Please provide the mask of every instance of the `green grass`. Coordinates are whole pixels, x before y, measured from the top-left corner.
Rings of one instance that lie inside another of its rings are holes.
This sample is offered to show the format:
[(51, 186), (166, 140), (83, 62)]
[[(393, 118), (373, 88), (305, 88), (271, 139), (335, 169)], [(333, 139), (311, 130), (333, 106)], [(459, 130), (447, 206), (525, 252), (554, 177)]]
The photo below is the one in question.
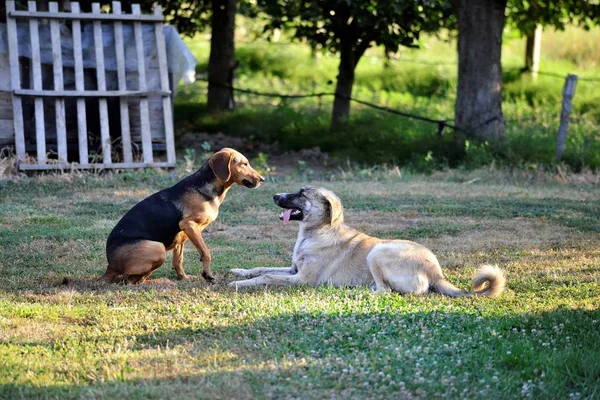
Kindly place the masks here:
[[(523, 65), (524, 40), (509, 31), (505, 36), (503, 49), (504, 87), (504, 115), (507, 129), (505, 142), (498, 147), (474, 146), (476, 154), (467, 152), (466, 158), (452, 150), (452, 130), (447, 130), (442, 140), (437, 137), (437, 125), (388, 114), (353, 103), (350, 124), (339, 131), (331, 132), (329, 127), (332, 98), (287, 100), (236, 93), (237, 111), (219, 116), (209, 116), (205, 110), (206, 84), (202, 83), (180, 88), (175, 111), (180, 131), (222, 132), (235, 136), (252, 137), (259, 141), (278, 142), (284, 151), (318, 146), (339, 161), (347, 158), (370, 165), (389, 163), (411, 166), (418, 171), (460, 166), (475, 168), (494, 162), (512, 166), (552, 165), (555, 150), (564, 79), (543, 75), (535, 79), (518, 71)], [(402, 49), (390, 65), (386, 67), (381, 49), (370, 49), (358, 65), (353, 96), (359, 99), (414, 114), (453, 122), (456, 87), (456, 45), (454, 41), (425, 37), (419, 50)], [(335, 55), (312, 53), (305, 44), (270, 43), (241, 35), (236, 48), (236, 58), (240, 61), (236, 82), (236, 86), (266, 92), (293, 93), (334, 92), (338, 61)], [(543, 36), (541, 70), (560, 75), (575, 73), (584, 78), (600, 79), (598, 41), (599, 27), (588, 32), (570, 27), (564, 32), (545, 31)], [(600, 143), (597, 126), (600, 122), (599, 82), (580, 81), (577, 87), (563, 162), (575, 170), (600, 167)], [(208, 42), (199, 36), (187, 42), (199, 60), (198, 72), (205, 73), (208, 59)]]
[[(483, 263), (497, 264), (507, 273), (508, 291), (498, 299), (448, 299), (435, 294), (421, 297), (374, 293), (367, 288), (298, 287), (234, 291), (225, 285), (234, 278), (227, 271), (233, 267), (282, 266), (289, 264), (297, 226), (282, 226), (270, 196), (276, 192), (295, 190), (306, 182), (301, 176), (273, 179), (257, 190), (234, 187), (204, 237), (212, 251), (218, 284), (210, 287), (200, 280), (177, 282), (168, 263), (158, 270), (150, 283), (138, 286), (100, 285), (94, 279), (105, 271), (104, 241), (119, 217), (141, 198), (174, 182), (168, 175), (155, 172), (118, 174), (110, 178), (57, 176), (0, 183), (0, 398), (329, 398), (431, 398), (443, 395), (452, 398), (600, 398), (600, 375), (600, 303), (599, 268), (600, 192), (596, 186), (560, 184), (540, 175), (487, 171), (437, 173), (430, 177), (403, 173), (400, 178), (377, 170), (360, 179), (361, 171), (348, 171), (329, 182), (309, 182), (335, 190), (345, 204), (347, 223), (372, 235), (417, 240), (435, 251), (449, 280), (466, 289), (476, 267)], [(202, 264), (192, 246), (186, 246), (185, 271), (197, 275)]]

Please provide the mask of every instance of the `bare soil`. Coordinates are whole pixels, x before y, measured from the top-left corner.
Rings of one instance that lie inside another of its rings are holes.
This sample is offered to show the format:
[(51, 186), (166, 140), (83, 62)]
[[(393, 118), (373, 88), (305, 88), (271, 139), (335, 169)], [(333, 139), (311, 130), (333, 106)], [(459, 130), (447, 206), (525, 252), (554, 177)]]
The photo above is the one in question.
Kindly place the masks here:
[(211, 134), (200, 132), (189, 132), (178, 138), (177, 144), (180, 153), (178, 158), (183, 158), (186, 149), (194, 149), (197, 154), (201, 154), (205, 151), (203, 145), (205, 142), (210, 144), (210, 151), (217, 151), (225, 147), (233, 148), (244, 154), (247, 158), (251, 160), (257, 157), (262, 153), (267, 156), (267, 164), (278, 174), (283, 174), (288, 173), (293, 170), (299, 168), (299, 162), (302, 162), (302, 168), (309, 168), (317, 171), (326, 168), (332, 167), (332, 161), (327, 153), (322, 152), (318, 146), (311, 149), (303, 149), (296, 151), (282, 151), (279, 147), (277, 143), (272, 144), (261, 142), (247, 138), (236, 137), (224, 135), (223, 133)]

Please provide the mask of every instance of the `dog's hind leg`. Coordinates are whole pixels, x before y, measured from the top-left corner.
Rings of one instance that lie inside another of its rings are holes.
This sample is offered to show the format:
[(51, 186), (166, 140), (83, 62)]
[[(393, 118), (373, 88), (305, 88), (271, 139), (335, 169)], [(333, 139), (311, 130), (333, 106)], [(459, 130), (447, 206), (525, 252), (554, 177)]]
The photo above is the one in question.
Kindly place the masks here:
[(166, 250), (164, 244), (154, 241), (144, 240), (120, 248), (111, 255), (109, 260), (110, 264), (108, 269), (126, 277), (132, 283), (138, 283), (143, 281), (165, 262), (166, 256)]
[(375, 283), (375, 290), (379, 292), (392, 290), (396, 292), (404, 293), (423, 294), (428, 292), (429, 288), (429, 281), (426, 275), (422, 270), (423, 268), (418, 261), (416, 263), (412, 258), (401, 257), (397, 248), (388, 246), (382, 246), (371, 251), (367, 258), (367, 262)]
[(127, 276), (127, 281), (131, 284), (136, 284), (144, 282), (146, 279), (150, 274), (145, 274), (147, 275), (133, 275)]
[(407, 294), (412, 293), (412, 294), (421, 295), (427, 293), (429, 290), (429, 281), (426, 276), (422, 273), (417, 273), (415, 274), (404, 274), (394, 275), (389, 278), (389, 283), (391, 288), (395, 291), (401, 293)]
[(121, 274), (118, 272), (111, 269), (109, 264), (104, 275), (99, 278), (99, 280), (104, 282), (107, 283), (113, 283)]
[(390, 291), (390, 286), (385, 282), (385, 278), (383, 269), (377, 261), (376, 259), (372, 258), (367, 258), (370, 271), (373, 277), (375, 284), (374, 290), (378, 292), (385, 292)]
[(408, 269), (404, 271), (398, 268), (394, 268), (394, 262), (396, 265), (399, 261), (387, 260), (382, 257), (368, 257), (368, 262), (370, 270), (375, 282), (375, 291), (380, 292), (386, 292), (391, 290), (397, 292), (406, 294), (411, 293), (420, 295), (428, 292), (429, 288), (429, 282), (425, 274)]
[(406, 273), (393, 273), (393, 270), (386, 267), (377, 262), (372, 262), (369, 266), (375, 282), (375, 286), (374, 290), (378, 292), (386, 292), (392, 290), (396, 292), (408, 294), (409, 293), (420, 295), (428, 292), (429, 288), (429, 282), (425, 274), (421, 273), (408, 274)]

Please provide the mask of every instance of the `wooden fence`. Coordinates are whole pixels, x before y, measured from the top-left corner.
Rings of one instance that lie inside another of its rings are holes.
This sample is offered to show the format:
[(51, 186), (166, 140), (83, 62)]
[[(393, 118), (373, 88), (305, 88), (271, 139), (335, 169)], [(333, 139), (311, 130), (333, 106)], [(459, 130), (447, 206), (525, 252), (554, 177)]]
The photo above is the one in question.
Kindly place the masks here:
[[(81, 13), (78, 2), (70, 3), (70, 11), (59, 11), (58, 2), (50, 2), (48, 11), (37, 11), (35, 1), (28, 1), (28, 10), (16, 10), (14, 1), (7, 1), (7, 23), (16, 152), (20, 170), (40, 170), (74, 168), (86, 169), (160, 167), (175, 167), (175, 153), (171, 95), (161, 6), (155, 6), (152, 15), (142, 14), (139, 5), (133, 5), (131, 14), (122, 13), (120, 1), (113, 2), (110, 13), (102, 12), (99, 3), (92, 3), (92, 13)], [(142, 24), (154, 24), (160, 82), (160, 90), (147, 90)], [(162, 97), (162, 118), (164, 122), (164, 147), (167, 160), (155, 161), (150, 125), (148, 98), (153, 96)], [(95, 48), (97, 90), (86, 90), (84, 83), (84, 67), (82, 47), (82, 23), (92, 24)], [(123, 32), (123, 23), (133, 24), (137, 61), (138, 90), (127, 90)], [(61, 43), (60, 27), (61, 21), (69, 21), (72, 33), (75, 82), (75, 90), (65, 90), (63, 83), (63, 47)], [(114, 40), (117, 71), (118, 90), (107, 90), (102, 24), (112, 24), (114, 31)], [(53, 90), (43, 89), (39, 30), (40, 24), (50, 24), (50, 29), (53, 63)], [(88, 147), (88, 122), (86, 118), (86, 98), (98, 98), (101, 145), (96, 160), (90, 158)], [(22, 87), (17, 20), (28, 22), (31, 48), (31, 83), (28, 88)], [(33, 98), (34, 106), (36, 158), (28, 157), (26, 152), (23, 113), (23, 98)], [(57, 159), (48, 159), (46, 145), (46, 119), (44, 115), (44, 102), (46, 98), (54, 99), (55, 108)], [(117, 154), (118, 161), (113, 161), (114, 150), (109, 127), (108, 98), (118, 98), (122, 154)], [(139, 106), (141, 141), (141, 160), (134, 157), (130, 127), (130, 99), (135, 99)], [(77, 124), (77, 142), (72, 145), (78, 148), (78, 161), (70, 161), (66, 127), (66, 116), (67, 112), (76, 112)], [(76, 109), (65, 110), (65, 98), (76, 98)]]

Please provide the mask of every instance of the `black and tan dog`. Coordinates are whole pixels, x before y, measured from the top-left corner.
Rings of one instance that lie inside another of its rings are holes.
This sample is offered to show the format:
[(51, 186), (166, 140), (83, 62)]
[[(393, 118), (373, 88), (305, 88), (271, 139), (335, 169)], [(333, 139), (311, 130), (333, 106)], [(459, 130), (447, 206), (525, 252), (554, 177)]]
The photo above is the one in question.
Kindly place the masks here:
[(214, 280), (210, 270), (211, 254), (201, 235), (203, 230), (217, 218), (219, 208), (231, 186), (235, 183), (251, 188), (257, 188), (265, 179), (250, 166), (246, 157), (232, 149), (224, 148), (207, 160), (197, 172), (171, 187), (158, 192), (136, 204), (117, 224), (109, 236), (106, 248), (108, 263), (107, 271), (101, 279), (107, 282), (125, 278), (131, 283), (142, 282), (164, 263), (167, 251), (173, 249), (173, 266), (179, 279), (188, 278), (183, 269), (183, 251), (185, 243), (189, 238), (200, 254), (203, 265), (202, 276), (209, 282)]
[(505, 279), (501, 270), (491, 265), (482, 266), (475, 274), (472, 292), (461, 290), (445, 279), (436, 256), (424, 246), (408, 240), (386, 240), (369, 236), (344, 224), (343, 207), (338, 197), (330, 191), (322, 188), (305, 187), (296, 193), (282, 193), (274, 196), (275, 203), (285, 210), (280, 218), (287, 224), (291, 219), (301, 222), (292, 258), (292, 266), (285, 268), (231, 269), (232, 274), (246, 279), (229, 283), (235, 287), (249, 287), (263, 285), (297, 285), (301, 284), (346, 286), (369, 285), (377, 291), (394, 291), (402, 293), (422, 294), (432, 291), (451, 297), (481, 295), (497, 297), (505, 290)]

